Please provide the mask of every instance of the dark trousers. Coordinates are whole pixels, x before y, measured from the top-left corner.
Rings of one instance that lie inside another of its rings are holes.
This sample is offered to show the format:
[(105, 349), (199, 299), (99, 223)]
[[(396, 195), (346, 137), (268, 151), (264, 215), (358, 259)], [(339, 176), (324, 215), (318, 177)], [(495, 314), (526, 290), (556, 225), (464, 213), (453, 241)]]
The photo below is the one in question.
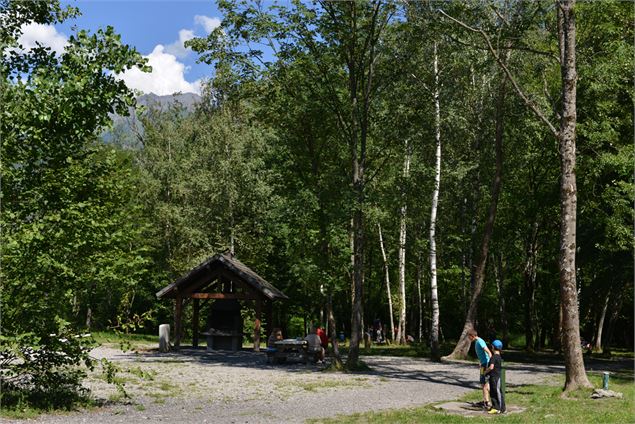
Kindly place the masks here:
[(506, 410), (504, 395), (501, 385), (501, 380), (499, 375), (490, 375), (490, 395), (493, 408), (502, 412), (505, 412)]

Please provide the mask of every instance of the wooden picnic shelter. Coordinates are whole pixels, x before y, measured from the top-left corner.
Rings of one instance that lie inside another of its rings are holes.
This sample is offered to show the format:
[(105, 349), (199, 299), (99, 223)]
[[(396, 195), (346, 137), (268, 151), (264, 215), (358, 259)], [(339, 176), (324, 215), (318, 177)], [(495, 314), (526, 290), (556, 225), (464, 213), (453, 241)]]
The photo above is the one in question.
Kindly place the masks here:
[[(174, 316), (174, 348), (179, 349), (182, 332), (183, 308), (191, 301), (193, 309), (192, 320), (192, 345), (198, 347), (199, 335), (206, 334), (209, 348), (216, 348), (236, 350), (242, 345), (242, 318), (240, 314), (241, 304), (252, 304), (255, 310), (255, 320), (253, 332), (254, 340), (254, 350), (259, 352), (262, 312), (266, 313), (266, 335), (272, 331), (272, 302), (289, 298), (287, 296), (229, 253), (222, 253), (210, 257), (187, 274), (156, 293), (158, 299), (175, 299)], [(201, 301), (205, 303), (211, 300), (215, 303), (211, 305), (207, 322), (210, 327), (203, 333), (199, 333), (199, 313), (201, 306)]]

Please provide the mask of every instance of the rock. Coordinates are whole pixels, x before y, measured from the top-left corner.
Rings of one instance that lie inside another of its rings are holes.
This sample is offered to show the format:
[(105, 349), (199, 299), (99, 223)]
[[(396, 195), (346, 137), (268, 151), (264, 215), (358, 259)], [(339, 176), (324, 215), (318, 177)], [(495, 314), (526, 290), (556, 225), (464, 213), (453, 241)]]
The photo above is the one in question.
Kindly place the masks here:
[(611, 390), (597, 389), (595, 389), (590, 397), (594, 399), (604, 398), (608, 398), (612, 397), (619, 398), (623, 398), (623, 394), (618, 392), (615, 392)]

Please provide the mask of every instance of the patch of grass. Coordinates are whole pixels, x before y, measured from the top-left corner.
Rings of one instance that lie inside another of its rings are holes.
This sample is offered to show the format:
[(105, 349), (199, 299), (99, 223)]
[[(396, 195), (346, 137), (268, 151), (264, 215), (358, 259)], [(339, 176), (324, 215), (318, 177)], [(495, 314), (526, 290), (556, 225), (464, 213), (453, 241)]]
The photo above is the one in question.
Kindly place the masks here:
[(91, 408), (96, 406), (96, 402), (87, 391), (79, 393), (66, 391), (62, 388), (57, 387), (59, 391), (55, 395), (60, 399), (65, 399), (66, 402), (47, 403), (34, 401), (25, 394), (15, 391), (9, 392), (3, 386), (0, 390), (0, 418), (17, 419), (28, 419), (35, 418), (42, 414), (53, 413), (62, 414), (78, 410), (82, 408)]
[(352, 387), (350, 386), (358, 387), (362, 385), (359, 381), (352, 381), (330, 380), (322, 380), (324, 381), (303, 382), (296, 384), (300, 387), (306, 391), (315, 392), (321, 389), (326, 389), (338, 387)]
[[(382, 356), (405, 357), (430, 357), (430, 348), (424, 343), (419, 343), (415, 342), (407, 345), (389, 344), (374, 344), (368, 349), (364, 348), (363, 345), (360, 345), (360, 356)], [(446, 342), (440, 345), (440, 352), (442, 356), (449, 354), (454, 349), (455, 343)], [(350, 348), (340, 345), (340, 353), (344, 355), (348, 354)]]
[(113, 403), (118, 403), (122, 401), (126, 398), (125, 394), (119, 391), (116, 392), (109, 395), (108, 400)]
[(158, 346), (158, 335), (150, 334), (120, 334), (112, 332), (100, 331), (96, 332), (91, 333), (96, 342), (100, 343), (100, 344), (117, 343), (124, 341), (147, 344), (150, 343), (156, 343)]
[[(569, 394), (566, 398), (562, 396), (563, 379), (560, 377), (558, 386), (544, 385), (530, 385), (508, 388), (506, 395), (506, 404), (525, 408), (525, 412), (502, 415), (493, 417), (487, 415), (466, 417), (437, 411), (430, 405), (419, 408), (389, 411), (378, 413), (369, 413), (340, 416), (324, 420), (308, 420), (312, 423), (461, 423), (492, 423), (492, 419), (498, 422), (524, 424), (578, 423), (582, 424), (591, 423), (632, 423), (635, 418), (635, 385), (632, 376), (626, 377), (617, 376), (611, 379), (610, 389), (624, 394), (624, 398), (590, 399), (591, 389), (582, 389)], [(480, 400), (480, 392), (476, 390), (460, 399), (464, 401)], [(597, 375), (590, 375), (590, 380), (595, 387), (601, 387), (601, 377)]]
[(155, 404), (164, 404), (166, 398), (170, 396), (164, 392), (151, 392), (147, 395), (152, 398), (153, 398)]
[(593, 356), (605, 357), (614, 358), (631, 359), (635, 357), (635, 353), (631, 350), (626, 349), (622, 348), (611, 348), (610, 353), (597, 353), (599, 354), (594, 353)]
[(146, 407), (142, 404), (138, 404), (134, 406), (137, 411), (145, 411), (146, 409)]
[(23, 407), (19, 406), (10, 409), (4, 408), (0, 408), (0, 416), (12, 420), (18, 420), (35, 419), (41, 414), (48, 411), (36, 409), (32, 407), (28, 406)]
[(144, 371), (141, 367), (137, 366), (138, 367), (133, 367), (126, 370), (127, 372), (136, 376), (140, 379), (153, 381), (157, 373), (155, 370)]

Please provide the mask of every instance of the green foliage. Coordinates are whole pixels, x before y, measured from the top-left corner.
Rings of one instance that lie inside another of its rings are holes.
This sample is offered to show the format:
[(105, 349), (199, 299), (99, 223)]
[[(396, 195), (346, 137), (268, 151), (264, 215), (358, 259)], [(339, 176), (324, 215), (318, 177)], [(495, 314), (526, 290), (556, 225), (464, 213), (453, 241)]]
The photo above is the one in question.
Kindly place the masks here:
[(12, 409), (19, 409), (27, 405), (41, 409), (69, 409), (77, 403), (87, 401), (88, 390), (80, 384), (86, 375), (83, 367), (93, 370), (94, 362), (88, 353), (96, 345), (89, 334), (81, 335), (73, 333), (68, 323), (58, 320), (59, 330), (55, 333), (39, 336), (32, 333), (26, 333), (16, 336), (2, 336), (1, 341), (0, 360), (3, 371), (0, 375), (0, 398), (3, 408)]
[[(2, 45), (2, 103), (7, 106), (2, 109), (2, 207), (1, 217), (3, 248), (2, 281), (3, 331), (8, 334), (52, 332), (55, 315), (76, 323), (81, 313), (89, 327), (92, 320), (103, 320), (118, 304), (124, 293), (134, 290), (146, 269), (145, 246), (137, 244), (145, 228), (132, 197), (136, 177), (131, 168), (130, 155), (97, 143), (96, 136), (110, 121), (109, 112), (125, 113), (134, 100), (132, 93), (113, 75), (135, 66), (144, 66), (144, 61), (134, 49), (122, 44), (118, 35), (110, 27), (93, 35), (81, 30), (69, 39), (69, 44), (60, 58), (45, 48), (28, 51), (8, 49), (16, 44)], [(33, 12), (39, 17), (44, 4), (59, 12), (58, 2), (32, 2)], [(17, 18), (23, 19), (28, 13), (20, 12)], [(19, 7), (10, 1), (8, 8)], [(44, 22), (55, 22), (50, 16)], [(11, 35), (14, 41), (20, 33)]]
[[(134, 142), (105, 143), (97, 137), (109, 125), (111, 112), (126, 114), (135, 97), (115, 75), (134, 66), (146, 69), (145, 61), (109, 27), (92, 34), (77, 30), (60, 56), (43, 47), (24, 52), (17, 44), (23, 23), (54, 24), (79, 13), (54, 1), (27, 2), (3, 1), (0, 15), (2, 172), (2, 270), (2, 332), (13, 353), (9, 360), (14, 370), (28, 350), (47, 348), (38, 357), (58, 360), (49, 352), (68, 348), (45, 335), (58, 332), (56, 316), (79, 327), (110, 328), (117, 336), (97, 335), (128, 349), (139, 339), (134, 333), (172, 318), (170, 304), (156, 302), (155, 292), (213, 254), (233, 248), (239, 258), (291, 297), (288, 302), (275, 304), (273, 325), (285, 327), (286, 336), (304, 336), (304, 323), (321, 317), (330, 294), (339, 331), (351, 334), (351, 216), (360, 210), (364, 217), (358, 228), (362, 245), (364, 321), (380, 318), (386, 329), (388, 320), (384, 265), (376, 229), (381, 223), (395, 297), (401, 208), (407, 206), (406, 271), (407, 333), (421, 338), (415, 346), (372, 348), (370, 354), (426, 355), (430, 315), (428, 243), (434, 162), (434, 77), (439, 76), (443, 154), (437, 233), (437, 256), (443, 348), (460, 334), (471, 292), (471, 278), (491, 194), (495, 99), (502, 75), (490, 56), (480, 48), (481, 36), (441, 17), (435, 6), (485, 31), (502, 46), (510, 43), (509, 69), (534, 102), (555, 122), (561, 91), (554, 8), (544, 2), (489, 3), (478, 1), (431, 4), (424, 2), (289, 3), (259, 6), (249, 1), (219, 1), (224, 23), (206, 38), (187, 41), (217, 73), (194, 113), (178, 105), (140, 111), (141, 131)], [(625, 2), (578, 2), (578, 271), (583, 335), (591, 340), (606, 303), (605, 338), (632, 347), (633, 153), (632, 7)], [(478, 321), (481, 331), (490, 320), (502, 334), (502, 299), (506, 304), (508, 341), (517, 346), (554, 347), (558, 342), (559, 162), (552, 136), (515, 95), (505, 99), (503, 183)], [(6, 400), (27, 403), (46, 396), (18, 395), (17, 387)], [(406, 141), (412, 155), (411, 175), (405, 179), (403, 168)], [(365, 166), (363, 189), (351, 179), (357, 163)], [(105, 379), (122, 385), (112, 364), (104, 363)], [(82, 376), (59, 371), (69, 391)], [(244, 308), (245, 331), (251, 333), (254, 311)], [(32, 359), (32, 373), (47, 375), (42, 361)], [(435, 76), (431, 61), (436, 46), (441, 71)], [(381, 34), (370, 29), (381, 20)], [(535, 259), (535, 281), (529, 279)], [(53, 380), (43, 377), (41, 388)]]
[(23, 49), (17, 42), (23, 23), (53, 24), (78, 14), (75, 8), (62, 8), (58, 1), (24, 2), (2, 1), (1, 100), (3, 106), (0, 119), (2, 138), (2, 208), (0, 215), (2, 234), (2, 332), (6, 348), (3, 355), (7, 368), (3, 367), (3, 404), (11, 407), (68, 408), (88, 395), (81, 383), (85, 373), (80, 364), (92, 369), (94, 363), (87, 354), (94, 345), (91, 338), (78, 335), (71, 329), (96, 323), (104, 327), (115, 310), (124, 316), (130, 314), (131, 297), (145, 277), (147, 248), (141, 241), (145, 227), (132, 193), (137, 180), (129, 154), (98, 142), (97, 136), (110, 122), (110, 113), (126, 113), (134, 101), (133, 93), (114, 75), (136, 66), (145, 69), (145, 61), (137, 51), (123, 43), (111, 26), (92, 34), (81, 30), (71, 36), (63, 53), (58, 56), (48, 48)]

